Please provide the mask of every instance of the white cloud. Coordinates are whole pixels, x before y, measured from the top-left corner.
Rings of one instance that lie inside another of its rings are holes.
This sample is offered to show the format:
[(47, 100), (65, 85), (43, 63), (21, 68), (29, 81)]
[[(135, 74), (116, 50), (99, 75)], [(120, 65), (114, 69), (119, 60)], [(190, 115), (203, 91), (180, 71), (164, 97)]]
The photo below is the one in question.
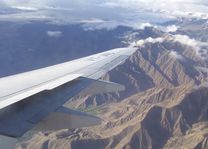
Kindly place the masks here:
[(76, 6), (87, 6), (91, 7), (93, 5), (97, 5), (105, 7), (115, 8), (116, 7), (135, 8), (143, 8), (166, 9), (171, 11), (180, 9), (186, 11), (196, 9), (201, 10), (197, 7), (208, 5), (202, 0), (153, 0), (86, 0), (88, 1), (82, 0), (34, 0), (0, 0), (1, 1), (11, 6), (30, 6), (43, 7), (52, 6), (66, 8), (70, 8)]
[[(198, 56), (203, 59), (208, 59), (208, 43), (198, 41), (189, 37), (185, 35), (175, 34), (177, 35), (167, 35), (163, 37), (153, 38), (150, 37), (145, 39), (134, 41), (136, 40), (129, 42), (130, 46), (141, 46), (141, 47), (148, 43), (152, 43), (153, 44), (158, 43), (162, 43), (166, 41), (169, 42), (177, 42), (189, 47), (190, 47), (190, 50), (194, 50), (197, 56)], [(182, 57), (176, 52), (174, 51), (170, 53), (171, 56), (177, 58), (182, 59)]]
[(120, 7), (120, 4), (119, 3), (111, 2), (105, 2), (101, 4), (100, 5), (100, 6), (105, 7), (113, 8)]
[(152, 44), (156, 43), (160, 43), (164, 42), (165, 38), (161, 37), (155, 38), (150, 37), (145, 39), (144, 39), (132, 42), (131, 44), (130, 42), (130, 46), (134, 46), (132, 47), (137, 46), (143, 46), (148, 43), (152, 43)]
[[(60, 0), (62, 1), (58, 0), (4, 0), (2, 1), (6, 3), (6, 4), (10, 6), (26, 6), (42, 8), (49, 7), (54, 7), (69, 8), (77, 6), (83, 6), (92, 5), (98, 2), (95, 1), (97, 0), (90, 0), (86, 1), (82, 0)], [(0, 0), (1, 2), (2, 0)]]
[(6, 7), (6, 3), (4, 1), (0, 0), (0, 8), (5, 7)]
[[(82, 27), (86, 30), (96, 30), (105, 29), (110, 30), (114, 29), (120, 25), (123, 25), (118, 22), (113, 20), (114, 21), (108, 21), (98, 22), (94, 22), (94, 24), (91, 20), (90, 22), (85, 20), (83, 25)], [(81, 23), (84, 21), (79, 22)]]
[(61, 37), (62, 36), (62, 32), (60, 31), (47, 31), (47, 35), (50, 37)]
[(201, 57), (201, 58), (206, 59), (208, 58), (208, 43), (203, 42), (195, 40), (196, 39), (191, 39), (191, 38), (185, 35), (174, 35), (173, 37), (174, 37), (173, 39), (175, 42), (179, 42), (185, 45), (192, 47), (193, 50), (195, 50), (196, 54)]
[(93, 24), (98, 24), (107, 22), (103, 20), (98, 18), (94, 18), (92, 19), (87, 19), (89, 20), (83, 19), (85, 20), (80, 20), (79, 23)]
[[(37, 14), (22, 13), (17, 15), (19, 19), (29, 19), (29, 17), (33, 15), (32, 19), (41, 16), (47, 16), (44, 18), (49, 18), (53, 19), (52, 22), (58, 22), (59, 24), (69, 22), (67, 23), (78, 22), (87, 24), (89, 25), (83, 26), (87, 29), (101, 29), (106, 27), (108, 29), (113, 29), (119, 25), (123, 25), (132, 27), (138, 29), (142, 29), (153, 24), (157, 24), (166, 22), (181, 16), (193, 17), (208, 18), (208, 8), (204, 2), (195, 0), (131, 0), (72, 0), (10, 0), (0, 0), (0, 4), (5, 3), (11, 7), (16, 8), (23, 10), (30, 10), (37, 11)], [(179, 28), (176, 26), (168, 26), (165, 32), (174, 32)], [(6, 20), (8, 20), (12, 17), (8, 16)], [(0, 16), (0, 19), (5, 19), (4, 17)], [(92, 19), (97, 18), (99, 19)]]
[(39, 14), (33, 13), (29, 12), (31, 13), (22, 13), (6, 14), (0, 15), (0, 21), (9, 21), (14, 22), (12, 21), (17, 22), (22, 22), (22, 21), (24, 22), (26, 20), (36, 20), (40, 21), (44, 20), (43, 21), (47, 20), (51, 20), (52, 19), (48, 16), (44, 14)]
[(179, 28), (179, 26), (173, 25), (169, 25), (171, 26), (167, 26), (165, 31), (171, 33), (172, 32), (176, 32)]
[(38, 9), (38, 8), (33, 7), (19, 6), (14, 6), (11, 8), (14, 8), (22, 10), (35, 11), (39, 10)]
[(208, 76), (208, 68), (206, 67), (200, 67), (199, 66), (195, 67), (197, 70), (207, 74)]
[(160, 43), (164, 42), (164, 38), (161, 37), (157, 38), (152, 38), (150, 37), (144, 40), (146, 41), (144, 42), (149, 43), (154, 43), (152, 44), (156, 43)]
[(107, 21), (100, 19), (89, 19), (87, 20), (82, 20), (77, 22), (80, 23), (84, 23), (83, 27), (84, 27), (85, 30), (107, 29), (108, 30), (114, 29), (119, 26), (125, 26), (130, 27), (136, 29), (142, 29), (142, 30), (146, 27), (156, 27), (149, 23), (138, 23), (137, 21), (133, 22), (126, 20), (125, 20), (122, 22), (118, 20), (119, 21), (115, 20)]
[[(191, 10), (196, 9), (196, 7), (207, 5), (208, 4), (203, 2), (205, 1), (201, 0), (105, 0), (104, 3), (107, 6), (111, 6), (124, 7), (137, 8), (143, 6), (145, 6), (145, 8), (164, 9), (166, 9), (170, 11), (177, 10)], [(199, 8), (198, 10), (200, 10)]]
[(148, 8), (148, 9), (158, 13), (164, 13), (168, 15), (179, 17), (188, 17), (195, 18), (208, 19), (208, 2), (204, 2), (203, 0), (105, 0), (104, 4), (103, 5), (107, 7), (120, 7), (134, 9), (139, 9)]
[(169, 56), (176, 59), (183, 60), (185, 58), (176, 51), (171, 51), (169, 54)]
[[(203, 12), (197, 11), (187, 11), (175, 10), (177, 11), (168, 12), (168, 14), (173, 15), (179, 17), (194, 18), (204, 19), (208, 19), (208, 15), (206, 11), (201, 11)], [(207, 8), (208, 10), (208, 7), (206, 7)]]
[(153, 27), (153, 25), (149, 23), (142, 23), (138, 25), (138, 29), (145, 29), (147, 27)]
[(175, 42), (179, 42), (185, 45), (193, 47), (197, 47), (199, 43), (199, 42), (194, 39), (192, 39), (189, 37), (185, 35), (182, 35), (179, 34), (172, 36), (175, 37), (171, 39), (175, 41)]

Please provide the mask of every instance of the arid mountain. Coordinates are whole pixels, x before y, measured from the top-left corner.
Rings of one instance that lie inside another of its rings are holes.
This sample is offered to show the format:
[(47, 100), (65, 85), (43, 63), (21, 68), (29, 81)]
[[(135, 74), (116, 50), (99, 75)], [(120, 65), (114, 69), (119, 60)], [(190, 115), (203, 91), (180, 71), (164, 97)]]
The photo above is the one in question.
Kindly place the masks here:
[[(83, 62), (72, 66), (74, 71), (70, 71), (65, 75), (59, 74), (60, 70), (56, 71), (56, 78), (52, 79), (42, 78), (31, 80), (46, 80), (32, 88), (22, 90), (18, 90), (18, 94), (4, 95), (10, 92), (10, 88), (4, 88), (4, 83), (0, 84), (0, 89), (3, 94), (0, 100), (4, 106), (12, 102), (13, 104), (1, 109), (0, 125), (4, 126), (0, 138), (0, 149), (10, 148), (17, 141), (15, 149), (208, 149), (208, 0), (0, 0), (0, 79), (4, 77), (22, 73), (66, 62), (109, 50), (120, 48), (135, 48), (136, 50), (126, 61), (109, 71), (104, 65), (105, 71), (99, 71), (91, 76), (96, 76), (103, 72), (108, 71), (101, 79), (124, 85), (125, 91), (100, 94), (84, 94), (92, 91), (96, 92), (102, 87), (102, 83), (97, 84), (92, 80), (79, 77), (83, 82), (78, 83), (74, 80), (60, 86), (67, 79), (76, 76), (85, 76), (101, 63), (90, 65), (80, 74), (74, 67), (81, 66)], [(12, 117), (23, 119), (27, 119), (24, 126), (19, 127), (21, 131), (16, 130), (16, 124), (10, 125)], [(29, 94), (43, 88), (50, 88), (48, 90), (38, 93), (30, 98), (16, 102), (11, 100), (19, 97), (23, 98)], [(91, 58), (89, 63), (106, 56), (113, 57), (113, 53)], [(12, 138), (19, 135), (32, 127), (32, 129), (19, 138)], [(62, 98), (70, 100), (63, 105), (58, 100)], [(31, 84), (25, 75), (22, 76), (27, 79), (22, 84), (27, 86)], [(43, 74), (53, 76), (50, 70), (46, 70)], [(84, 90), (72, 98), (68, 93), (75, 94), (83, 89)], [(90, 91), (85, 87), (92, 82)], [(9, 124), (6, 130), (9, 134), (4, 132), (5, 124)], [(13, 84), (18, 84), (21, 80), (15, 80)], [(48, 99), (42, 101), (42, 95)], [(40, 100), (31, 102), (36, 97)], [(122, 56), (114, 61), (120, 61)], [(63, 90), (66, 85), (68, 89)], [(30, 117), (32, 112), (36, 113)], [(112, 66), (110, 62), (107, 66)], [(18, 87), (13, 87), (16, 91)], [(24, 111), (33, 111), (28, 113)], [(118, 85), (119, 89), (123, 88)], [(58, 86), (54, 88), (50, 86)]]
[(194, 50), (190, 49), (192, 48), (178, 43), (174, 43), (171, 41), (165, 41), (162, 43), (148, 43), (143, 47), (139, 47), (137, 52), (133, 55), (123, 64), (111, 71), (103, 77), (103, 79), (113, 81), (122, 84), (126, 85), (126, 89), (124, 92), (112, 94), (105, 94), (93, 96), (84, 97), (73, 100), (73, 102), (69, 102), (69, 106), (84, 109), (91, 106), (97, 106), (114, 101), (119, 101), (139, 92), (141, 92), (154, 87), (167, 87), (165, 88), (175, 87), (186, 84), (190, 84), (197, 85), (201, 84), (204, 80), (206, 78), (207, 74), (197, 70), (198, 66), (202, 67), (206, 66), (206, 62), (200, 61)]
[(184, 86), (173, 88), (154, 88), (130, 97), (119, 103), (115, 103), (107, 106), (104, 106), (97, 111), (97, 115), (103, 118), (103, 123), (99, 126), (73, 130), (64, 130), (52, 133), (40, 133), (36, 135), (30, 140), (24, 144), (22, 144), (22, 148), (64, 148), (81, 148), (127, 148), (138, 148), (142, 149), (151, 148), (157, 149), (164, 148), (200, 148), (207, 149), (207, 117), (208, 103), (207, 99), (208, 95), (207, 87), (200, 87), (197, 89), (190, 89), (192, 87)]
[(170, 40), (169, 35), (162, 35), (160, 40), (155, 40), (160, 34), (155, 37), (141, 45), (136, 45), (138, 49), (127, 61), (115, 68), (103, 77), (103, 79), (113, 81), (125, 85), (127, 89), (123, 92), (90, 96), (82, 96), (80, 95), (75, 98), (71, 99), (67, 106), (71, 108), (80, 109), (95, 115), (99, 117), (103, 120), (101, 125), (77, 129), (67, 130), (61, 130), (57, 132), (42, 132), (35, 135), (31, 138), (20, 142), (17, 146), (18, 149), (49, 149), (66, 149), (70, 148), (75, 149), (89, 149), (93, 148), (100, 149), (106, 148), (107, 149), (162, 149), (162, 148), (169, 149), (208, 149), (208, 86), (206, 82), (208, 78), (207, 67), (207, 62), (199, 56), (194, 48), (179, 41)]

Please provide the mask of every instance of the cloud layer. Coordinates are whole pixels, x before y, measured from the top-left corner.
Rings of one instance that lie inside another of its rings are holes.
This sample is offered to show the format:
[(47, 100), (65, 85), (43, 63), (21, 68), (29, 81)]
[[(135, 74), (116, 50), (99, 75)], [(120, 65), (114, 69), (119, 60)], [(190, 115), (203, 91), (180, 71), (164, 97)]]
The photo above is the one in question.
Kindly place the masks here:
[[(79, 0), (26, 0), (0, 0), (0, 6), (5, 7), (7, 6), (25, 11), (25, 13), (20, 13), (8, 15), (0, 15), (0, 20), (16, 20), (21, 21), (25, 19), (30, 20), (46, 19), (54, 23), (64, 24), (73, 23), (75, 22), (84, 24), (85, 29), (89, 30), (94, 29), (104, 29), (102, 28), (112, 29), (120, 25), (133, 27), (134, 28), (141, 29), (147, 26), (152, 26), (172, 20), (182, 16), (188, 17), (201, 18), (208, 18), (208, 10), (207, 3), (199, 0), (145, 0)], [(178, 30), (178, 26), (168, 26), (164, 31), (167, 32), (174, 32)]]
[[(191, 39), (191, 38), (185, 35), (175, 34), (177, 35), (167, 35), (163, 37), (154, 38), (150, 37), (148, 38), (136, 41), (130, 43), (130, 46), (137, 46), (142, 47), (149, 43), (153, 44), (158, 43), (162, 43), (166, 41), (169, 42), (180, 43), (190, 48), (190, 49), (195, 51), (196, 55), (200, 57), (201, 58), (206, 60), (208, 57), (208, 43), (203, 42), (195, 40), (196, 39)], [(170, 56), (180, 59), (182, 59), (178, 53), (173, 51), (173, 52), (170, 53)]]
[(69, 8), (79, 6), (88, 6), (90, 7), (94, 5), (101, 5), (107, 7), (121, 7), (136, 8), (140, 7), (151, 8), (158, 9), (156, 8), (162, 9), (175, 10), (182, 9), (188, 11), (186, 10), (196, 9), (196, 4), (197, 6), (202, 5), (207, 5), (208, 3), (201, 0), (153, 0), (86, 0), (60, 0), (34, 0), (0, 0), (0, 3), (5, 3), (10, 6), (24, 6), (43, 7), (56, 7)]

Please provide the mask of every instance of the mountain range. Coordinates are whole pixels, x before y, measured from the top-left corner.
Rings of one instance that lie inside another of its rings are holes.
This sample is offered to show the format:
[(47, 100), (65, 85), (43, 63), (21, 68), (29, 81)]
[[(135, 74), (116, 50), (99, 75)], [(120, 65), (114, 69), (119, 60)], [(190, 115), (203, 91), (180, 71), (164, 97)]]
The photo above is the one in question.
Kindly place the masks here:
[(129, 34), (118, 44), (122, 43), (126, 46), (134, 46), (138, 50), (124, 62), (103, 76), (102, 79), (122, 84), (126, 86), (126, 90), (122, 92), (103, 94), (82, 96), (82, 93), (70, 100), (65, 106), (90, 113), (102, 119), (102, 123), (96, 126), (66, 130), (62, 130), (55, 132), (41, 132), (37, 133), (31, 137), (23, 140), (17, 144), (17, 149), (34, 149), (38, 148), (45, 149), (69, 149), (104, 148), (109, 149), (113, 148), (118, 149), (163, 149), (208, 149), (208, 62), (207, 58), (206, 47), (208, 28), (207, 20), (181, 18), (173, 22), (167, 22), (166, 25), (176, 25), (181, 27), (177, 31), (168, 33), (154, 27), (147, 27), (142, 30), (129, 30), (124, 32)]

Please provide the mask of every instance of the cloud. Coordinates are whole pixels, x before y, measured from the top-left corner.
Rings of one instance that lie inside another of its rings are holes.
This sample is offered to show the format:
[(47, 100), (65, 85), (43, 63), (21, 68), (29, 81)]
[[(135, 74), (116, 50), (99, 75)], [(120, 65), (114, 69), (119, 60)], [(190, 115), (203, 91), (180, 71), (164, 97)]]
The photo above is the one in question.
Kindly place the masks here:
[(113, 8), (117, 7), (130, 8), (136, 8), (134, 9), (141, 8), (148, 8), (161, 9), (174, 10), (178, 9), (182, 10), (186, 10), (196, 9), (196, 7), (203, 6), (207, 5), (207, 3), (202, 0), (156, 0), (86, 0), (88, 1), (82, 0), (34, 0), (0, 0), (1, 1), (11, 6), (23, 6), (44, 7), (52, 6), (55, 7), (68, 8), (80, 6), (90, 7), (94, 5), (97, 5), (105, 7)]
[(96, 3), (96, 0), (90, 0), (86, 1), (82, 0), (60, 0), (62, 1), (58, 0), (34, 0), (36, 1), (32, 0), (3, 0), (3, 2), (10, 6), (26, 6), (42, 8), (49, 7), (54, 7), (65, 8), (69, 8), (79, 6), (87, 6), (92, 5)]
[(60, 37), (62, 36), (62, 32), (60, 31), (47, 31), (47, 35), (50, 37), (57, 37), (55, 38)]
[(0, 0), (0, 8), (5, 7), (7, 6), (5, 2)]
[(191, 39), (191, 38), (185, 35), (174, 35), (173, 41), (174, 40), (176, 42), (178, 42), (191, 47), (193, 48), (194, 51), (195, 49), (196, 54), (203, 59), (207, 59), (208, 57), (208, 43), (195, 40), (196, 39)]
[[(195, 51), (196, 55), (205, 60), (208, 59), (208, 43), (195, 40), (196, 39), (191, 39), (189, 36), (177, 34), (175, 35), (167, 35), (163, 37), (154, 38), (150, 37), (145, 39), (133, 41), (134, 42), (129, 43), (131, 47), (132, 46), (144, 46), (146, 44), (151, 43), (153, 44), (158, 43), (162, 43), (166, 41), (169, 42), (173, 42), (182, 44), (186, 46), (190, 47), (190, 49)], [(170, 55), (178, 58), (182, 58), (177, 54), (177, 52), (173, 51), (175, 52), (170, 53)]]
[(185, 60), (183, 59), (185, 58), (176, 51), (171, 51), (169, 54), (170, 57), (181, 60)]
[(171, 40), (175, 41), (173, 42), (178, 42), (188, 46), (194, 47), (198, 47), (199, 43), (199, 42), (194, 39), (192, 39), (189, 37), (185, 35), (175, 34), (177, 35), (172, 36)]
[(208, 4), (203, 2), (205, 1), (201, 0), (166, 0), (104, 0), (104, 5), (108, 6), (126, 7), (137, 8), (143, 6), (147, 6), (144, 8), (151, 8), (158, 9), (158, 8), (162, 9), (173, 10), (179, 10), (177, 9), (184, 10), (188, 10), (195, 9), (196, 6), (202, 5), (206, 5)]
[(83, 22), (83, 20), (82, 19), (80, 23), (83, 23), (85, 23), (81, 26), (85, 29), (83, 30), (96, 30), (105, 29), (110, 30), (114, 29), (120, 25), (123, 25), (121, 24), (115, 20), (109, 21), (96, 22), (92, 21), (86, 21), (86, 20)]
[(14, 8), (22, 10), (33, 11), (37, 11), (39, 9), (34, 7), (18, 6), (14, 6), (11, 8)]
[(194, 67), (199, 71), (205, 73), (208, 75), (208, 68), (206, 67), (202, 67), (196, 66), (198, 67)]
[(140, 29), (145, 29), (147, 27), (153, 27), (153, 25), (149, 23), (142, 23), (140, 24), (139, 24), (137, 28)]
[(113, 8), (120, 7), (120, 4), (119, 3), (111, 2), (105, 2), (101, 4), (100, 5), (100, 6), (105, 7)]
[(91, 19), (87, 19), (89, 20), (83, 19), (85, 20), (80, 20), (79, 23), (93, 24), (99, 24), (107, 22), (103, 20), (98, 18), (93, 18)]
[(102, 19), (90, 19), (88, 20), (82, 20), (77, 22), (80, 23), (84, 23), (83, 28), (86, 30), (97, 30), (104, 29), (111, 30), (117, 28), (119, 26), (123, 26), (130, 27), (134, 29), (141, 30), (145, 29), (147, 27), (157, 27), (151, 24), (146, 22), (144, 23), (142, 23), (142, 19), (139, 24), (138, 22), (140, 21), (131, 21), (125, 20), (121, 22), (122, 21), (112, 20), (106, 21)]
[[(175, 10), (177, 11), (169, 12), (167, 13), (178, 17), (180, 17), (193, 18), (204, 19), (208, 19), (208, 15), (206, 11), (205, 12), (195, 11), (183, 11)], [(208, 7), (207, 8), (208, 10)]]
[[(48, 21), (49, 17), (51, 22), (60, 24), (73, 23), (83, 23), (85, 29), (89, 30), (106, 28), (107, 29), (113, 29), (120, 25), (132, 27), (138, 29), (142, 29), (148, 26), (154, 26), (154, 24), (158, 24), (175, 19), (182, 16), (193, 17), (208, 18), (208, 11), (207, 4), (201, 1), (193, 0), (128, 0), (65, 0), (4, 0), (0, 0), (0, 6), (1, 2), (13, 8), (16, 8), (27, 11), (35, 11), (32, 13), (22, 12), (16, 15), (5, 17), (7, 16), (0, 16), (0, 19), (13, 20), (17, 18), (18, 20), (22, 19), (29, 20), (32, 15), (32, 19), (37, 18), (40, 16), (44, 16)], [(178, 26), (168, 26), (165, 32), (174, 32), (178, 30)]]
[(167, 26), (165, 31), (169, 33), (174, 32), (176, 32), (179, 28), (179, 26), (173, 25), (169, 25), (171, 26)]
[(166, 13), (167, 15), (179, 17), (187, 17), (204, 19), (208, 19), (208, 2), (204, 2), (203, 0), (105, 0), (103, 4), (103, 6), (110, 7), (117, 7), (128, 8), (132, 10), (135, 9), (144, 9), (148, 8), (148, 10), (152, 10), (153, 12), (160, 13)]
[(170, 25), (166, 26), (158, 25), (154, 25), (153, 27), (158, 29), (164, 32), (169, 33), (173, 33), (177, 31), (178, 31), (178, 30), (180, 27), (176, 25)]
[(144, 39), (132, 42), (131, 44), (130, 42), (130, 46), (134, 46), (132, 47), (137, 46), (143, 46), (148, 43), (152, 43), (153, 44), (157, 43), (161, 43), (165, 41), (165, 38), (161, 37), (155, 38), (150, 37), (145, 39)]

